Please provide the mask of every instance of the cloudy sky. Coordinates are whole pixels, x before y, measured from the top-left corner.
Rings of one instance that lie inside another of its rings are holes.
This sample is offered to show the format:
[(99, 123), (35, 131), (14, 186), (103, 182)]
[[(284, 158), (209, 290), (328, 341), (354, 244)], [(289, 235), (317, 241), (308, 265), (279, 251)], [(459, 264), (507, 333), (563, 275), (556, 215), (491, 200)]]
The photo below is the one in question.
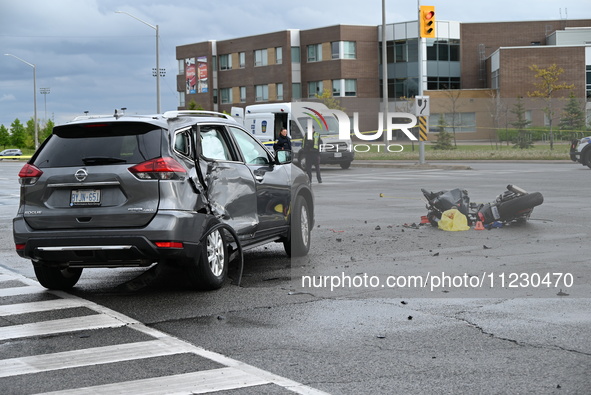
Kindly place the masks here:
[[(170, 0), (166, 1), (140, 0), (0, 0), (0, 123), (8, 127), (17, 117), (24, 123), (33, 116), (33, 68), (6, 54), (10, 54), (36, 65), (38, 119), (52, 118), (58, 125), (88, 111), (92, 114), (111, 114), (115, 108), (128, 107), (128, 113), (154, 113), (156, 109), (156, 80), (152, 75), (152, 68), (156, 67), (155, 30), (127, 15), (114, 11), (125, 11), (150, 24), (159, 26), (160, 42), (160, 67), (166, 69), (166, 76), (161, 79), (161, 106), (163, 111), (177, 108), (178, 95), (175, 89), (175, 77), (177, 73), (176, 46), (210, 40), (220, 40), (291, 29), (309, 29), (339, 24), (380, 25), (382, 20), (382, 0), (353, 1), (349, 0), (208, 0)], [(485, 1), (463, 0), (421, 0), (421, 5), (436, 5), (438, 20), (476, 22), (591, 18), (588, 0), (505, 0)], [(393, 23), (416, 19), (417, 1), (386, 0), (386, 22)], [(49, 88), (49, 94), (39, 94), (40, 88)]]

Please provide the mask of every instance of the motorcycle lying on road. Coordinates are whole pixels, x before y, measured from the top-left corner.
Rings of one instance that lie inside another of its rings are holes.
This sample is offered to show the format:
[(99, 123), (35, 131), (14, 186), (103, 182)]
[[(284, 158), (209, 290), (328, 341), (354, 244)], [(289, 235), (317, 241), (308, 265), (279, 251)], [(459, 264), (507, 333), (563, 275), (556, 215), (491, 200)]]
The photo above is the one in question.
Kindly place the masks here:
[(458, 188), (450, 190), (444, 190), (437, 192), (431, 192), (421, 188), (421, 190), (427, 201), (426, 207), (428, 211), (427, 218), (431, 225), (437, 226), (443, 212), (453, 208), (458, 210), (467, 217), (468, 223), (471, 226), (481, 221), (484, 226), (490, 226), (496, 223), (503, 225), (514, 223), (525, 223), (530, 216), (534, 207), (541, 205), (543, 202), (543, 195), (539, 192), (530, 193), (514, 185), (508, 185), (506, 191), (499, 195), (493, 202), (487, 203), (475, 203), (471, 202), (467, 191)]

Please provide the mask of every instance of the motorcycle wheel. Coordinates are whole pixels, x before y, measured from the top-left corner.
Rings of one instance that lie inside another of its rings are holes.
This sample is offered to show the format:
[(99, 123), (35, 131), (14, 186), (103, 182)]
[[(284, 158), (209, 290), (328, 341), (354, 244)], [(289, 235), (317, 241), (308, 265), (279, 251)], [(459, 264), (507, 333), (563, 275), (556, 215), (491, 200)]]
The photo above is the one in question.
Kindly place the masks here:
[(543, 204), (543, 195), (539, 192), (534, 192), (526, 195), (520, 196), (510, 200), (502, 203), (497, 206), (501, 220), (506, 221), (512, 220), (521, 215), (525, 212), (532, 209), (536, 206)]

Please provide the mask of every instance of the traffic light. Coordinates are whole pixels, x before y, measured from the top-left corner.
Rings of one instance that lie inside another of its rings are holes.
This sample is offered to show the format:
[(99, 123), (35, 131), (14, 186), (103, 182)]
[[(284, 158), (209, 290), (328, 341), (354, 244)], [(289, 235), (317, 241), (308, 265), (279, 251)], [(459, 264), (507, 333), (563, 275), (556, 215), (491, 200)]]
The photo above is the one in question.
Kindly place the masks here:
[(435, 6), (420, 6), (419, 16), (420, 32), (420, 38), (436, 38), (435, 19)]

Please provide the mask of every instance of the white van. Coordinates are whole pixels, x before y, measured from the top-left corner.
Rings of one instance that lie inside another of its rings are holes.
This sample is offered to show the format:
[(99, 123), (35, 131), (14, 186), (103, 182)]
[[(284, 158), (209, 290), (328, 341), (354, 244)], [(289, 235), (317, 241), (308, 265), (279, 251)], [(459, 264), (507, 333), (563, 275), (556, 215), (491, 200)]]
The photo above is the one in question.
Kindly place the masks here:
[(329, 108), (320, 103), (296, 102), (298, 103), (277, 103), (249, 105), (244, 109), (232, 106), (231, 115), (257, 138), (266, 145), (271, 147), (278, 137), (281, 129), (286, 128), (291, 139), (294, 161), (302, 167), (304, 160), (301, 150), (303, 139), (308, 126), (308, 122), (312, 122), (314, 129), (320, 134), (322, 141), (320, 160), (320, 164), (338, 164), (344, 169), (349, 168), (354, 158), (354, 152), (350, 138), (345, 140), (339, 138), (338, 120)]

